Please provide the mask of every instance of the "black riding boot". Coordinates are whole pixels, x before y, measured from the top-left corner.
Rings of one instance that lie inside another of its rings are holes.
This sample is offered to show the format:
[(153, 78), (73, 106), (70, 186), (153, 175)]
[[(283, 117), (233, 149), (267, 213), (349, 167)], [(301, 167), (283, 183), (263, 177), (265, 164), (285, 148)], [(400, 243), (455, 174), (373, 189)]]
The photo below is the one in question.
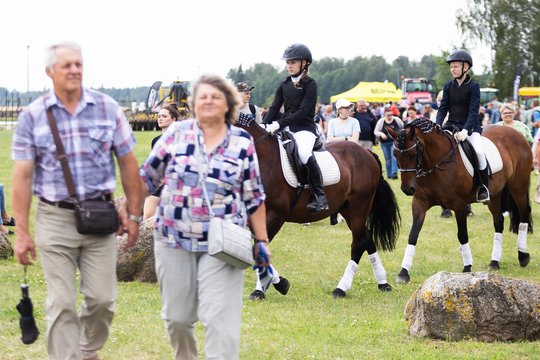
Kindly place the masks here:
[(318, 165), (314, 156), (312, 155), (306, 164), (308, 171), (308, 175), (312, 193), (313, 200), (306, 206), (312, 213), (316, 213), (329, 208), (326, 196), (323, 187), (323, 181), (319, 166)]
[(484, 204), (489, 203), (490, 199), (489, 191), (488, 186), (488, 171), (487, 166), (484, 170), (480, 170), (480, 175), (482, 184), (480, 186), (477, 191), (477, 201)]

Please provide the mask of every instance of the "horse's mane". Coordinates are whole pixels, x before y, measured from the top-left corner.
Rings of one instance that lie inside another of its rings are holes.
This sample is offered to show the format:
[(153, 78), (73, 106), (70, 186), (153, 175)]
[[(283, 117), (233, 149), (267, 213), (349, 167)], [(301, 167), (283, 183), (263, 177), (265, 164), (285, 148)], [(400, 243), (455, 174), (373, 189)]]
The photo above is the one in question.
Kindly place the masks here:
[[(418, 129), (424, 134), (431, 133), (435, 129), (440, 129), (439, 125), (428, 119), (422, 118), (418, 118), (405, 126), (405, 129), (409, 127), (414, 127)], [(403, 130), (397, 136), (395, 140), (398, 149), (403, 150), (405, 147), (407, 132)]]
[(412, 126), (413, 126), (417, 128), (424, 134), (432, 132), (434, 129), (438, 129), (441, 127), (429, 119), (422, 118), (418, 118), (405, 126), (406, 128)]

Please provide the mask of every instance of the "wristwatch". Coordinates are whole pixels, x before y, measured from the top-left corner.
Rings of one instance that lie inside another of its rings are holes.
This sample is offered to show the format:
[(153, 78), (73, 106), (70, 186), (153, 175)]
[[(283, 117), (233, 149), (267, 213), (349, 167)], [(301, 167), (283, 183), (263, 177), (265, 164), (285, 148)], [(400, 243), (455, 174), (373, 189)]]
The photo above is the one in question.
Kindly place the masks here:
[(137, 216), (130, 214), (128, 215), (128, 219), (133, 221), (137, 223), (138, 224), (140, 224), (142, 222), (143, 218), (143, 216)]

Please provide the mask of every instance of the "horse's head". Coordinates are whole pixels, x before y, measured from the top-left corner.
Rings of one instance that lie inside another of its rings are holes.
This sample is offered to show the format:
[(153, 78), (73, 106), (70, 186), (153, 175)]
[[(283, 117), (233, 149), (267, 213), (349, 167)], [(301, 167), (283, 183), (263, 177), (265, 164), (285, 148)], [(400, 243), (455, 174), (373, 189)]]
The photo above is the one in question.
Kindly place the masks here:
[(393, 153), (397, 160), (399, 171), (401, 174), (401, 189), (406, 195), (411, 196), (416, 189), (416, 172), (418, 157), (417, 153), (418, 149), (417, 139), (415, 136), (415, 127), (409, 127), (397, 132), (388, 127), (387, 130), (394, 140), (394, 148)]
[[(440, 127), (431, 121), (424, 119), (418, 119), (409, 124), (402, 130), (397, 132), (387, 128), (388, 132), (394, 139), (394, 156), (396, 157), (401, 175), (401, 189), (405, 194), (410, 196), (414, 194), (417, 184), (417, 177), (422, 177), (428, 175), (438, 167), (439, 163), (431, 167), (431, 162), (424, 151), (433, 141), (437, 141), (438, 136), (432, 136), (436, 134), (444, 136)], [(440, 156), (436, 155), (431, 158), (437, 158)]]

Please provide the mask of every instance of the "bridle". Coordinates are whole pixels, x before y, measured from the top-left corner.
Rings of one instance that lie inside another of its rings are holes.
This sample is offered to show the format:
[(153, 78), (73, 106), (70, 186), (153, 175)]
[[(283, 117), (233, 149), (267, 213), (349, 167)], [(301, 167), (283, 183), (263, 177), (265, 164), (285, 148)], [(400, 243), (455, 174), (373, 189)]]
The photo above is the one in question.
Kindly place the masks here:
[(443, 170), (440, 166), (445, 163), (453, 161), (455, 157), (456, 143), (451, 140), (450, 137), (447, 137), (451, 144), (451, 149), (442, 159), (437, 162), (428, 170), (424, 170), (423, 168), (424, 150), (418, 139), (416, 135), (414, 137), (415, 143), (408, 148), (404, 149), (399, 149), (396, 145), (396, 141), (394, 141), (394, 149), (400, 153), (405, 153), (412, 150), (412, 149), (417, 148), (415, 164), (415, 168), (399, 168), (399, 172), (404, 173), (411, 172), (415, 172), (415, 177), (422, 177), (426, 176), (430, 174), (437, 169), (442, 171)]
[[(244, 115), (245, 114), (240, 114), (238, 120), (237, 119), (237, 124), (244, 126), (249, 127), (252, 125), (250, 124), (256, 120), (254, 119)], [(265, 133), (257, 139), (255, 140), (254, 138), (254, 143), (255, 145), (266, 138), (267, 137), (271, 134), (265, 131)]]

